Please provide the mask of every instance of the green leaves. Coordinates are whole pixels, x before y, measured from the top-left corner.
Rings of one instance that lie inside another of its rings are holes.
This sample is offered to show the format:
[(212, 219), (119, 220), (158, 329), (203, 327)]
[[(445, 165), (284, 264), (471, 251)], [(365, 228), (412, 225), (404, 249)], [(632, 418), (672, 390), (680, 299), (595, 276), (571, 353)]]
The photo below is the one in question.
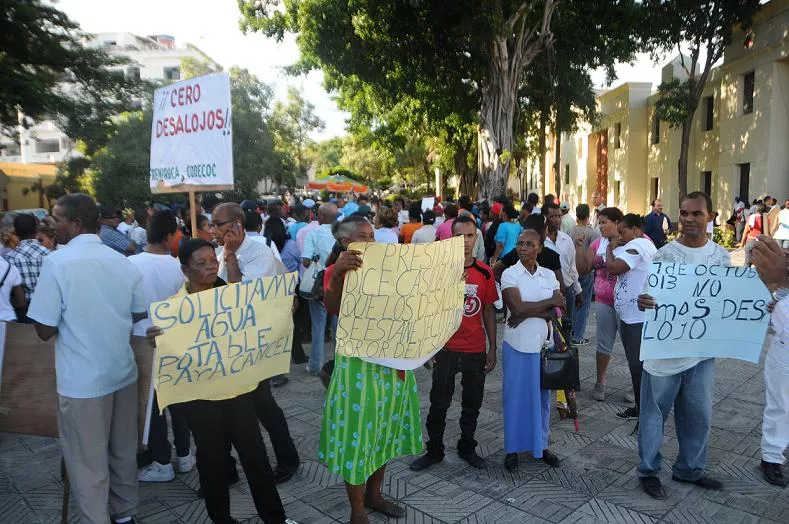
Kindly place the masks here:
[(695, 90), (697, 82), (693, 79), (681, 80), (674, 78), (668, 82), (664, 82), (659, 85), (658, 90), (660, 97), (655, 105), (655, 110), (656, 114), (660, 120), (668, 122), (671, 128), (676, 128), (681, 127), (688, 118), (695, 111), (698, 101), (695, 97)]

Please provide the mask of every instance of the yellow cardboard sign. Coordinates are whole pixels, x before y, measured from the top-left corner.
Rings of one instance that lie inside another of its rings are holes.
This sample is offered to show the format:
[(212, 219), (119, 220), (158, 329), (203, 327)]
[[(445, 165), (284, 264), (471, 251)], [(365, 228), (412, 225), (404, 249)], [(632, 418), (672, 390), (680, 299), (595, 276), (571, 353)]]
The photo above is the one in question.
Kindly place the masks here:
[(454, 237), (443, 241), (426, 244), (401, 244), (355, 243), (348, 247), (362, 252), (363, 263), (359, 270), (348, 272), (345, 277), (337, 334), (336, 352), (341, 355), (356, 357), (398, 369), (415, 369), (434, 355), (460, 326), (464, 304), (464, 250), (462, 237)]
[(298, 276), (296, 272), (239, 283), (230, 284), (194, 294), (181, 294), (151, 305), (150, 316), (153, 324), (163, 329), (165, 333), (158, 338), (154, 361), (154, 382), (160, 409), (168, 405), (197, 399), (214, 400), (228, 399), (255, 389), (260, 381), (287, 372), (289, 368), (293, 329), (292, 312), (293, 297), (297, 289)]

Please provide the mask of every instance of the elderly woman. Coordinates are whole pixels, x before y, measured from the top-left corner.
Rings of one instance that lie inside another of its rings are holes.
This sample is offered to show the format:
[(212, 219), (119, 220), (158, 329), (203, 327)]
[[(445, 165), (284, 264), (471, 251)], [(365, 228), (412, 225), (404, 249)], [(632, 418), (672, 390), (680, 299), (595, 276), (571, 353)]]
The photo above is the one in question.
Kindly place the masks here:
[[(591, 270), (595, 270), (594, 285), (594, 292), (597, 346), (596, 351), (596, 366), (597, 378), (591, 396), (596, 400), (601, 401), (605, 400), (606, 391), (605, 386), (605, 379), (619, 325), (619, 318), (614, 306), (614, 290), (617, 280), (616, 275), (609, 273), (606, 253), (610, 243), (619, 239), (618, 225), (623, 218), (623, 214), (617, 207), (609, 207), (599, 210), (597, 224), (600, 230), (601, 236), (593, 241), (585, 252), (581, 249), (576, 250), (576, 263), (578, 271), (581, 275)], [(580, 236), (576, 241), (578, 246), (582, 245), (584, 238)]]
[(559, 283), (553, 271), (539, 266), (536, 258), (543, 248), (543, 242), (539, 232), (528, 228), (519, 235), (515, 246), (520, 260), (502, 274), (501, 283), (503, 299), (510, 313), (505, 330), (502, 352), (503, 364), (503, 403), (504, 407), (505, 467), (510, 473), (517, 469), (519, 452), (530, 451), (535, 459), (542, 459), (545, 463), (555, 467), (559, 462), (558, 457), (548, 450), (550, 411), (550, 392), (540, 388), (540, 351), (549, 338), (550, 333), (548, 320), (557, 307), (564, 307), (564, 299), (559, 289)]
[(376, 228), (374, 232), (374, 241), (381, 243), (399, 243), (398, 222), (398, 216), (392, 208), (384, 207), (379, 212), (374, 219)]
[[(351, 508), (350, 524), (365, 524), (369, 522), (365, 507), (378, 511), (390, 517), (399, 518), (405, 515), (405, 510), (382, 497), (381, 489), (386, 465), (390, 460), (403, 456), (420, 454), (423, 449), (419, 399), (413, 371), (400, 371), (354, 358), (337, 355), (325, 403), (320, 443), (319, 458), (331, 472), (341, 475), (345, 481)], [(345, 274), (362, 266), (361, 252), (346, 250), (351, 242), (374, 242), (374, 232), (372, 227), (363, 217), (349, 216), (338, 225), (336, 233), (340, 249), (335, 262), (331, 264), (334, 255), (327, 262), (325, 277), (325, 304), (330, 313), (339, 314)]]

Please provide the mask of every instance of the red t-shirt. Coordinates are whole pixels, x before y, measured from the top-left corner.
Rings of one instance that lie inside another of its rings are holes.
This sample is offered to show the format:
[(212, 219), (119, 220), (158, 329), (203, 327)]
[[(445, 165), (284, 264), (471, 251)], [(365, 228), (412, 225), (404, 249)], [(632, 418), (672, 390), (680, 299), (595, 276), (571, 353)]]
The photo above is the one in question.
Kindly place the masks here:
[(464, 310), (460, 327), (445, 344), (445, 348), (453, 351), (471, 353), (479, 353), (486, 351), (486, 333), (484, 327), (482, 314), (483, 306), (495, 303), (498, 298), (493, 272), (490, 267), (475, 260), (475, 264), (465, 269), (466, 281)]

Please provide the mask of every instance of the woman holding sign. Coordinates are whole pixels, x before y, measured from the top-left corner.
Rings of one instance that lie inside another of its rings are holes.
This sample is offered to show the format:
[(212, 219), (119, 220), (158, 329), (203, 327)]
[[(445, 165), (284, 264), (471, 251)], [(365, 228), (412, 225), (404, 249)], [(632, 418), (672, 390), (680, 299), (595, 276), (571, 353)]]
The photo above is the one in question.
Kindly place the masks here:
[[(381, 490), (386, 465), (390, 460), (403, 456), (420, 454), (423, 449), (420, 413), (420, 403), (413, 371), (401, 371), (364, 361), (359, 358), (337, 355), (326, 398), (318, 459), (332, 472), (343, 476), (351, 506), (351, 524), (365, 524), (369, 522), (365, 507), (395, 518), (406, 516), (404, 509), (383, 498)], [(333, 314), (339, 314), (345, 274), (362, 267), (361, 252), (346, 250), (351, 242), (374, 242), (374, 229), (363, 217), (350, 216), (340, 223), (335, 234), (342, 249), (335, 263), (327, 267), (324, 279), (326, 309)]]
[[(288, 522), (276, 487), (258, 422), (252, 393), (248, 393), (224, 400), (196, 400), (180, 404), (196, 443), (197, 467), (207, 512), (213, 523), (235, 523), (230, 514), (229, 482), (227, 473), (228, 441), (235, 447), (247, 478), (252, 498), (258, 514), (265, 524), (282, 524)], [(180, 293), (197, 293), (227, 284), (217, 276), (218, 264), (213, 244), (201, 239), (191, 239), (184, 242), (179, 249), (179, 259), (187, 282)], [(148, 338), (153, 342), (163, 331), (157, 327), (148, 328)]]
[(556, 307), (564, 308), (565, 302), (554, 272), (540, 266), (537, 262), (537, 257), (544, 247), (541, 235), (533, 229), (526, 229), (517, 239), (516, 248), (519, 259), (518, 263), (504, 271), (501, 278), (502, 296), (510, 314), (505, 328), (502, 352), (503, 366), (503, 404), (504, 408), (505, 468), (512, 472), (517, 469), (519, 452), (530, 451), (534, 457), (554, 467), (558, 465), (560, 459), (548, 449), (550, 410), (550, 391), (541, 389), (540, 378), (540, 353), (544, 343), (550, 338), (548, 320)]

